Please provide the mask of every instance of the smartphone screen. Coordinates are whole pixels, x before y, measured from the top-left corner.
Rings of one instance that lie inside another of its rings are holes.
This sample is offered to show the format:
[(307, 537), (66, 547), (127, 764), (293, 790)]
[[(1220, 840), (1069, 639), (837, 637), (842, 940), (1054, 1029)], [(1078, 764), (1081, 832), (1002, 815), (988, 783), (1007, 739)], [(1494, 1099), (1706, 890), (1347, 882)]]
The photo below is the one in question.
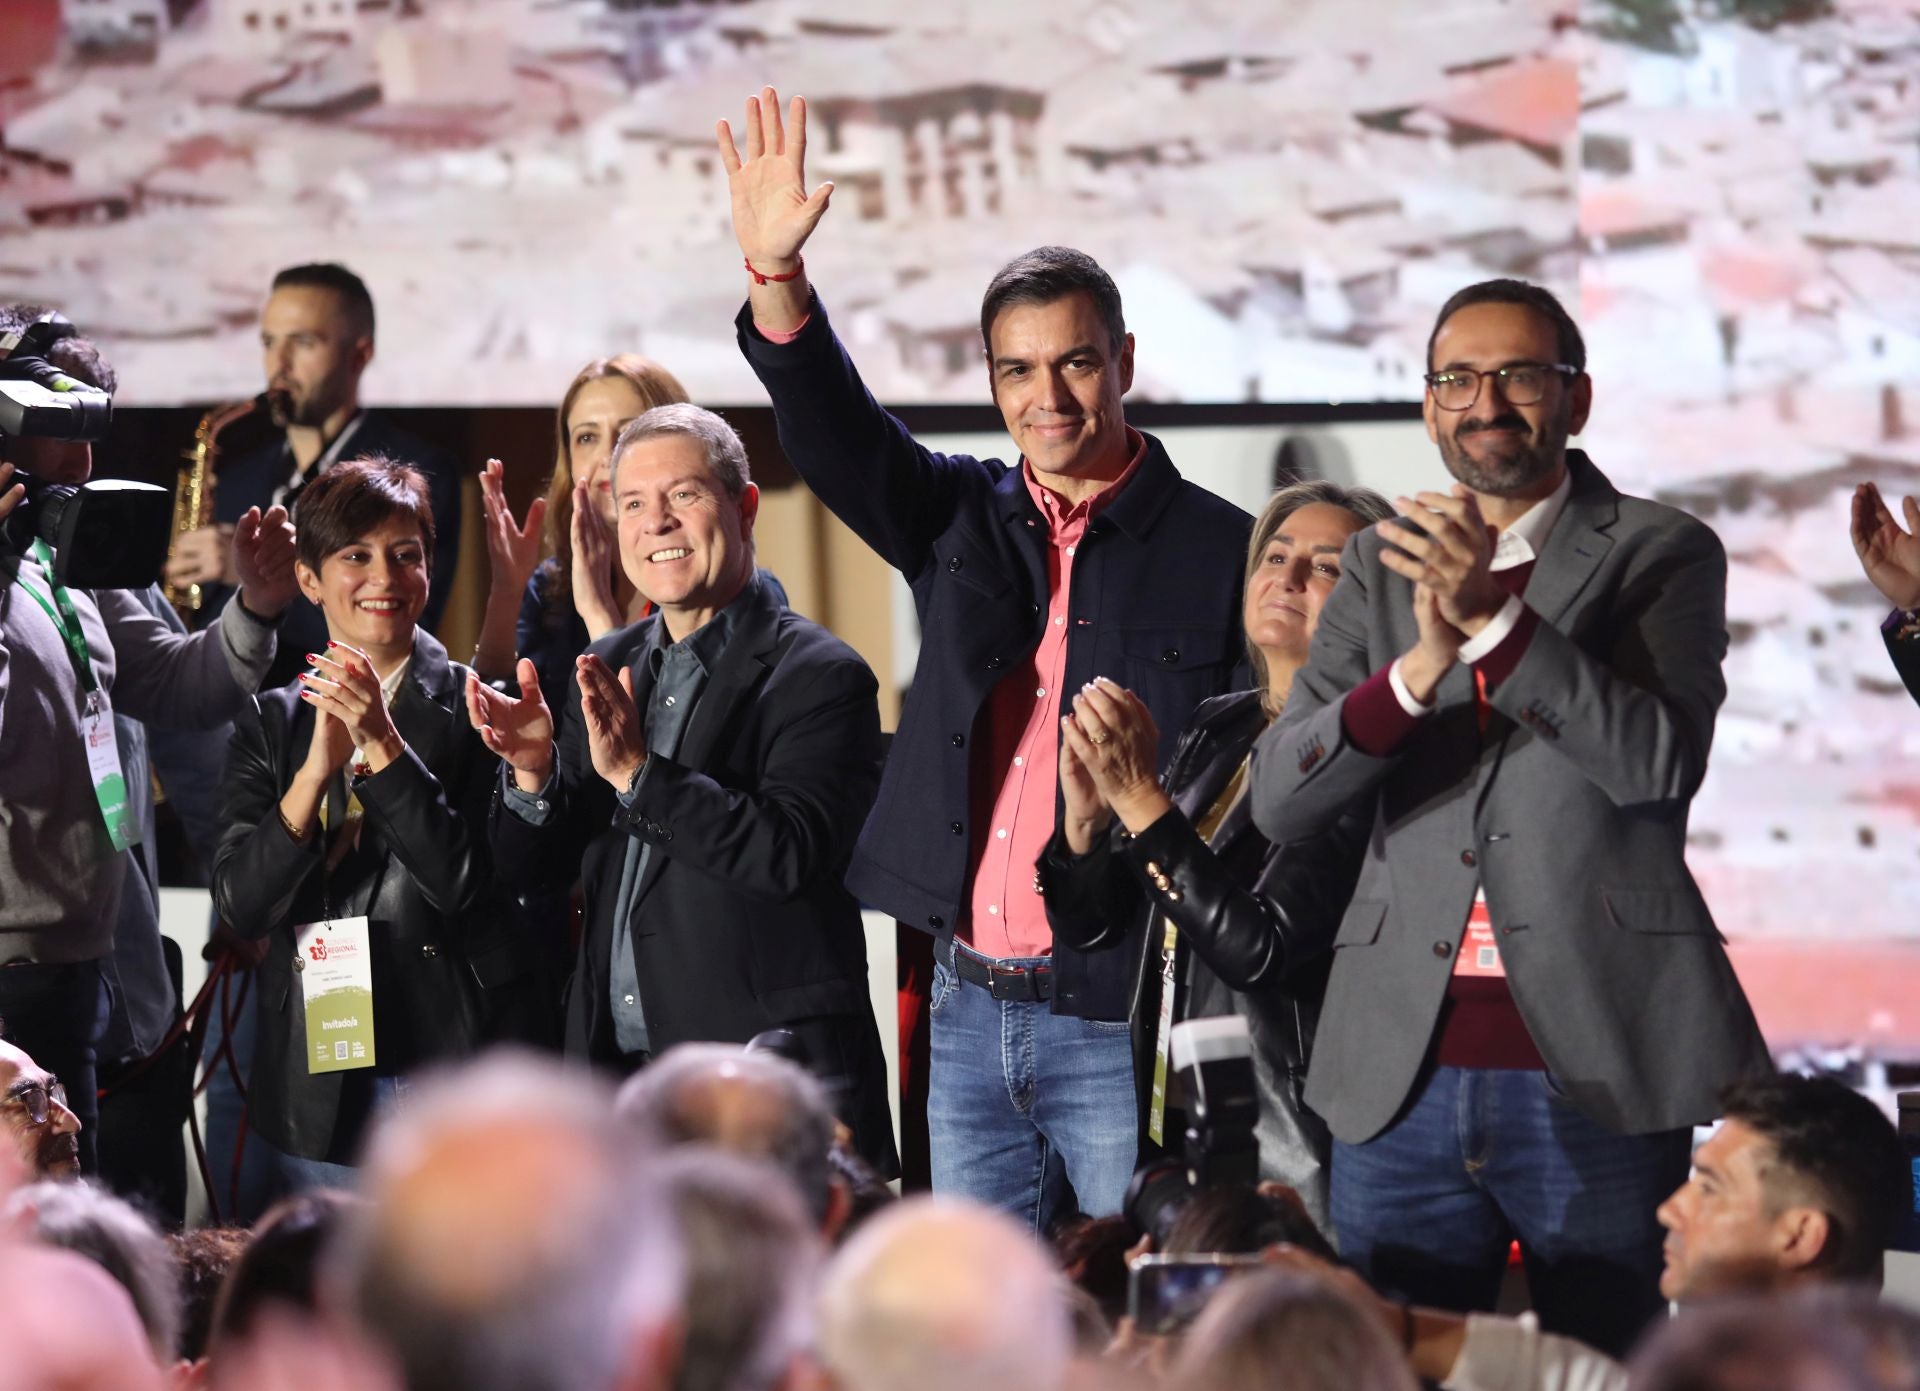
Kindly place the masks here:
[(1138, 1331), (1160, 1335), (1179, 1331), (1195, 1318), (1221, 1284), (1235, 1273), (1262, 1265), (1258, 1255), (1218, 1254), (1178, 1256), (1147, 1255), (1137, 1259), (1130, 1264), (1128, 1312)]

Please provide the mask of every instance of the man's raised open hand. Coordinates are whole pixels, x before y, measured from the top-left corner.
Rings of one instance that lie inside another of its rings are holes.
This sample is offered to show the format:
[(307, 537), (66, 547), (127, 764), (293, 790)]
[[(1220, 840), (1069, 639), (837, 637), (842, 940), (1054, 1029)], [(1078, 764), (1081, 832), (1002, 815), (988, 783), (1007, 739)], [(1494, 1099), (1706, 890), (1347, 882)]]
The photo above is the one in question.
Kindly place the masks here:
[(769, 86), (747, 100), (744, 124), (746, 155), (742, 161), (729, 123), (722, 118), (716, 128), (721, 157), (728, 174), (734, 230), (747, 261), (764, 274), (785, 274), (795, 268), (800, 250), (826, 210), (834, 185), (827, 181), (808, 194), (805, 184), (806, 103), (799, 95), (791, 99), (788, 122), (783, 122), (777, 92)]

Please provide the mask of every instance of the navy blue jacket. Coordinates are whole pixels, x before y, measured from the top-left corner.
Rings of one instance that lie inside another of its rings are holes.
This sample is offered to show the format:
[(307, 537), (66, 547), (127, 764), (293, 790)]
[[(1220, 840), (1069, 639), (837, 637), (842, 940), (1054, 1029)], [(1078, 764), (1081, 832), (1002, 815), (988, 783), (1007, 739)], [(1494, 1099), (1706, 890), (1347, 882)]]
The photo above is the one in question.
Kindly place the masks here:
[[(771, 397), (783, 447), (797, 471), (830, 509), (907, 578), (923, 630), (919, 659), (875, 803), (850, 862), (846, 884), (862, 901), (936, 934), (950, 934), (966, 908), (971, 835), (969, 785), (977, 724), (994, 684), (1032, 656), (1045, 623), (1047, 530), (1016, 465), (927, 451), (868, 393), (815, 298), (810, 320), (792, 342), (775, 345), (757, 332), (745, 307), (736, 320), (740, 346)], [(1202, 699), (1229, 689), (1242, 656), (1241, 579), (1252, 520), (1241, 510), (1182, 478), (1157, 440), (1148, 436), (1146, 459), (1118, 497), (1090, 524), (1073, 566), (1066, 691), (1104, 674), (1144, 699), (1162, 732), (1162, 760)], [(1056, 945), (1054, 1012), (1114, 1020), (1129, 1014), (1132, 966), (1125, 952), (1086, 953)]]

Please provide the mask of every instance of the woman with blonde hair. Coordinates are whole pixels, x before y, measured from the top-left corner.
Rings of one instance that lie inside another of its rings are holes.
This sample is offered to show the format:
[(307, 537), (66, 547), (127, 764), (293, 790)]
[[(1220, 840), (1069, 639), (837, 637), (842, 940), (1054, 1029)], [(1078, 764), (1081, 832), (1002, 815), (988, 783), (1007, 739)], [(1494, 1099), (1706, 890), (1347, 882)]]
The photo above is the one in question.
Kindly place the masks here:
[(1085, 951), (1129, 949), (1137, 958), (1132, 1019), (1144, 1160), (1178, 1148), (1179, 1128), (1156, 1079), (1172, 1022), (1236, 1013), (1248, 1020), (1260, 1106), (1257, 1130), (1261, 1176), (1295, 1188), (1316, 1223), (1325, 1224), (1328, 1133), (1300, 1101), (1300, 1089), (1325, 980), (1330, 933), (1356, 878), (1366, 828), (1354, 817), (1313, 841), (1274, 847), (1253, 824), (1243, 794), (1251, 747), (1281, 710), (1306, 655), (1323, 605), (1339, 579), (1343, 548), (1353, 533), (1392, 515), (1387, 501), (1371, 491), (1314, 479), (1276, 491), (1254, 525), (1246, 563), (1242, 620), (1255, 687), (1201, 703), (1159, 775), (1159, 732), (1140, 699), (1103, 676), (1080, 693), (1063, 723), (1059, 765), (1065, 816), (1035, 869), (1057, 940)]
[(620, 354), (587, 362), (573, 378), (555, 414), (556, 458), (546, 495), (530, 504), (524, 525), (516, 525), (504, 497), (502, 463), (489, 459), (481, 479), (492, 584), (473, 665), (484, 680), (513, 680), (517, 656), (533, 661), (549, 708), (559, 710), (576, 657), (594, 640), (639, 618), (645, 602), (633, 589), (618, 556), (610, 467), (614, 443), (627, 423), (654, 406), (690, 400), (680, 381), (661, 364), (636, 354)]

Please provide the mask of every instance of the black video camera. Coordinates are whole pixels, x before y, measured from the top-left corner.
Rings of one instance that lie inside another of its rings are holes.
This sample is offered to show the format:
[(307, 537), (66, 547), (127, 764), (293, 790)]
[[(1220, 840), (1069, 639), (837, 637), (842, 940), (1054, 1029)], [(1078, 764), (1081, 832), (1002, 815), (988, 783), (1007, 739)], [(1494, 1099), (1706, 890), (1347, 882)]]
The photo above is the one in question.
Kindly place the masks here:
[[(23, 554), (39, 539), (54, 550), (53, 580), (74, 588), (144, 588), (159, 578), (171, 539), (172, 501), (167, 489), (128, 480), (99, 480), (76, 486), (45, 482), (16, 467), (12, 480), (25, 486), (26, 497), (0, 525), (0, 552)], [(78, 332), (63, 316), (50, 310), (25, 328), (0, 336), (0, 437), (92, 442), (105, 436), (113, 417), (111, 396), (60, 371), (47, 358), (55, 343)]]
[(1170, 1065), (1182, 1085), (1187, 1124), (1179, 1150), (1140, 1167), (1131, 1178), (1122, 1211), (1135, 1231), (1152, 1237), (1156, 1251), (1166, 1251), (1167, 1237), (1182, 1210), (1199, 1190), (1230, 1185), (1255, 1186), (1259, 1177), (1259, 1152), (1256, 1134), (1259, 1104), (1247, 1023), (1243, 1017), (1234, 1015), (1188, 1021), (1174, 1027), (1170, 1039)]

